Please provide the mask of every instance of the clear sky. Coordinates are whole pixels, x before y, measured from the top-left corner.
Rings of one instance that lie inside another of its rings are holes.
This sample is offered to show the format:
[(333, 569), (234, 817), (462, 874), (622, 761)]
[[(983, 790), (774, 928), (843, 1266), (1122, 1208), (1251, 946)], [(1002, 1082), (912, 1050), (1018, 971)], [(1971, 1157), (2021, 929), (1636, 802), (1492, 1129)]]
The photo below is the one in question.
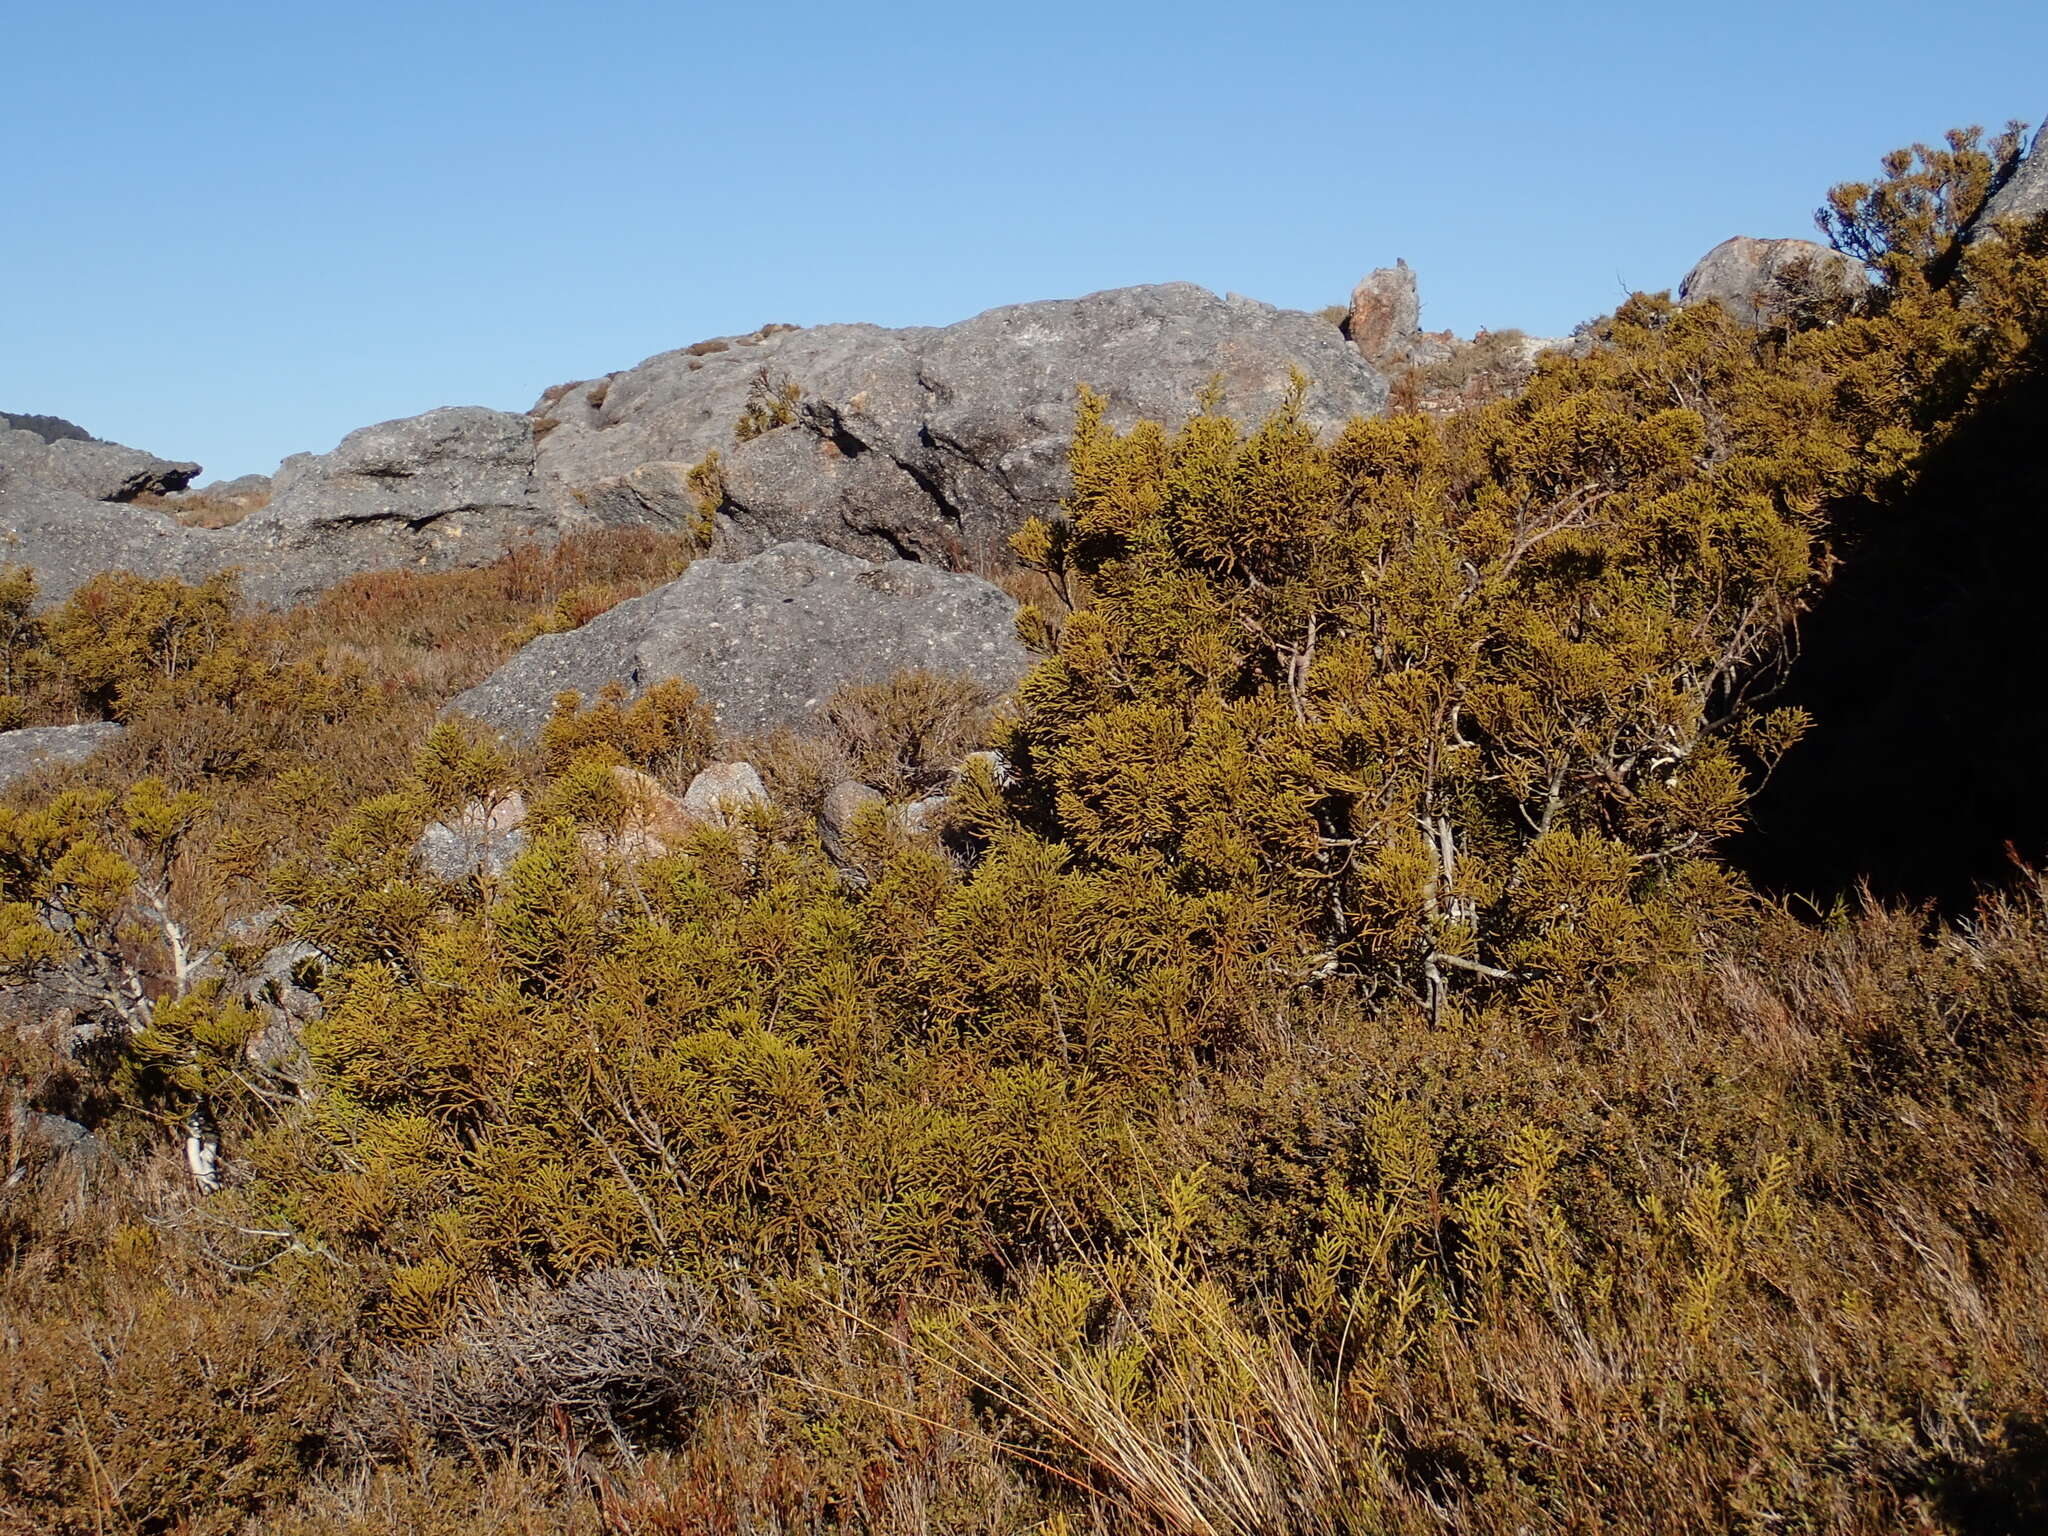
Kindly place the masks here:
[(455, 402), (523, 409), (549, 384), (626, 367), (653, 352), (771, 322), (945, 323), (999, 304), (1179, 278), (1304, 309), (1342, 301), (1363, 271), (1402, 256), (1420, 273), (1426, 326), (1562, 332), (1632, 289), (1671, 287), (1696, 256), (1727, 234), (1803, 234), (1828, 183), (1869, 173), (1883, 150), (1963, 124), (2048, 113), (2048, 5), (2030, 3), (1643, 3), (1163, 4), (689, 4), (620, 0), (373, 3), (27, 0), (0, 15), (0, 409), (65, 414), (100, 435), (237, 475), (334, 442), (354, 427)]

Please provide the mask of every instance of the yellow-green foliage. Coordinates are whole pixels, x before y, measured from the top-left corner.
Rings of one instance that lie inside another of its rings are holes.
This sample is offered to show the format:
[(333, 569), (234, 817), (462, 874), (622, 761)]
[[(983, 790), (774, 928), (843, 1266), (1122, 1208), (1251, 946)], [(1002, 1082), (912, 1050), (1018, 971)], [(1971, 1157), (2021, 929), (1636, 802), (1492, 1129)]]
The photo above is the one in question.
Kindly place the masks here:
[(595, 752), (682, 786), (710, 760), (717, 739), (710, 709), (688, 683), (664, 679), (630, 702), (624, 684), (607, 684), (587, 706), (575, 692), (562, 695), (539, 737), (543, 764), (549, 771), (559, 772), (580, 756)]
[[(1406, 415), (1313, 435), (1296, 399), (1268, 420), (1112, 429), (1084, 396), (1067, 516), (1027, 527), (1016, 544), (1060, 609), (1020, 621), (1043, 659), (951, 793), (947, 849), (869, 810), (835, 868), (803, 810), (845, 769), (906, 797), (939, 785), (986, 729), (981, 698), (929, 676), (839, 697), (819, 741), (776, 743), (769, 775), (799, 803), (647, 829), (648, 774), (676, 787), (724, 745), (686, 683), (563, 701), (530, 755), (430, 716), (463, 680), (573, 592), (650, 580), (672, 550), (371, 584), (290, 620), (240, 614), (228, 588), (107, 578), (45, 618), (19, 578), (0, 583), (0, 657), (22, 717), (114, 711), (132, 730), (102, 761), (25, 785), (0, 813), (0, 966), (81, 999), (107, 1044), (61, 1067), (61, 1010), (1, 1035), (0, 1524), (26, 1530), (589, 1530), (1359, 1532), (2020, 1530), (2041, 1521), (2048, 1232), (2048, 906), (2032, 883), (1959, 929), (1879, 910), (1805, 926), (1748, 893), (1715, 851), (1804, 720), (1765, 706), (1795, 619), (1869, 510), (1899, 496), (2048, 337), (2048, 242), (2038, 230), (1953, 250), (1984, 167), (1964, 145), (1835, 205), (1899, 262), (1864, 313), (1765, 335), (1652, 296), (1624, 304), (1584, 358), (1549, 358), (1522, 392), (1440, 423)], [(602, 1413), (573, 1329), (535, 1328), (593, 1275), (622, 1296), (704, 1296), (689, 1328), (730, 1365), (687, 1412)], [(230, 922), (272, 906), (327, 970), (301, 1089), (251, 1063), (260, 1009), (233, 990)], [(526, 848), (497, 879), (432, 880), (414, 849), (429, 818), (523, 802)], [(226, 1187), (195, 1192), (180, 1142), (212, 1111)], [(514, 1404), (511, 1430), (403, 1401), (457, 1382), (463, 1403)], [(41, 1114), (76, 1113), (119, 1158), (53, 1152)], [(370, 592), (397, 641), (354, 627)]]
[(1786, 433), (1781, 404), (1794, 388), (1759, 357), (1754, 340), (1715, 312), (1681, 313), (1638, 300), (1617, 316), (1602, 354), (1547, 369), (1523, 396), (1440, 426), (1420, 416), (1356, 422), (1324, 447), (1290, 406), (1251, 434), (1209, 414), (1170, 434), (1150, 425), (1115, 435), (1087, 398), (1075, 447), (1071, 528), (1026, 531), (1019, 548), (1083, 577), (1092, 600), (1066, 621), (1055, 656), (1025, 683), (1010, 752), (1031, 769), (1018, 796), (1024, 814), (1094, 860), (1267, 911), (1256, 922), (1270, 945), (1383, 979), (1439, 1007), (1448, 989), (1517, 979), (1532, 1004), (1563, 1014), (1595, 1005), (1599, 978), (1683, 932), (1681, 914), (1713, 909), (1717, 876), (1699, 856), (1737, 821), (1745, 788), (1736, 735), (1788, 740), (1796, 722), (1757, 722), (1742, 691), (1779, 640), (1810, 579), (1809, 516), (1849, 455), (1827, 422)]
[(1954, 266), (1957, 242), (1998, 185), (2012, 174), (2025, 144), (2025, 124), (2013, 121), (1987, 143), (1980, 127), (1951, 129), (1940, 146), (1917, 144), (1891, 152), (1882, 159), (1883, 175), (1875, 181), (1845, 183), (1833, 187), (1815, 218), (1832, 243), (1878, 272), (1893, 290), (1908, 290), (1943, 278)]

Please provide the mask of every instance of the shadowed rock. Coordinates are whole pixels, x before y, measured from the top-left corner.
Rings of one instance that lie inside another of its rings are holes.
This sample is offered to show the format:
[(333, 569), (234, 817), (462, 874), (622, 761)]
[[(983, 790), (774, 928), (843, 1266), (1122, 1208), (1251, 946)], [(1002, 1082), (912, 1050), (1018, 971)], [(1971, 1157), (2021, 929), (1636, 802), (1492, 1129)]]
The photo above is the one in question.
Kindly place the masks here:
[(1994, 230), (2003, 221), (2037, 217), (2048, 212), (2048, 120), (2038, 130), (2027, 154), (2013, 174), (1987, 202), (1967, 233), (1965, 238), (1974, 239)]
[(100, 501), (125, 502), (146, 494), (163, 495), (184, 490), (202, 467), (196, 463), (168, 461), (135, 449), (87, 438), (60, 437), (48, 440), (31, 430), (0, 431), (0, 466), (14, 475)]
[(0, 412), (0, 431), (17, 430), (32, 433), (45, 443), (52, 443), (63, 440), (94, 441), (93, 435), (83, 428), (63, 418), (48, 415)]

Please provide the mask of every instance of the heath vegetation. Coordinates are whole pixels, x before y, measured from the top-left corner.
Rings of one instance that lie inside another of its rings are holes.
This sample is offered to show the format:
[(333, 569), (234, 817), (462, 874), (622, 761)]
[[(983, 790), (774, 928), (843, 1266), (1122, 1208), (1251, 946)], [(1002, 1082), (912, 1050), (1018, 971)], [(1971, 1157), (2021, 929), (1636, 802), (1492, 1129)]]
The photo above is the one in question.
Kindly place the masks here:
[[(2048, 886), (2025, 867), (1946, 915), (1810, 884), (1797, 905), (1759, 888), (1726, 853), (1761, 785), (1826, 733), (1792, 698), (1800, 625), (1887, 517), (1928, 510), (1929, 466), (2038, 382), (2048, 324), (2048, 228), (1959, 240), (2019, 143), (1965, 132), (1829, 196), (1827, 232), (1879, 277), (1866, 305), (1765, 332), (1640, 294), (1511, 394), (1441, 418), (1409, 410), (1317, 437), (1299, 410), (1116, 430), (1082, 393), (1066, 514), (1017, 535), (1037, 666), (1007, 704), (928, 672), (840, 693), (807, 735), (723, 743), (689, 680), (562, 701), (535, 749), (518, 754), (435, 711), (528, 636), (573, 626), (680, 569), (680, 543), (614, 533), (459, 574), (364, 576), (293, 614), (250, 612), (233, 587), (106, 575), (50, 609), (21, 575), (0, 582), (0, 705), (10, 726), (111, 718), (129, 729), (100, 757), (17, 784), (0, 810), (0, 968), (15, 1006), (0, 1043), (0, 1529), (45, 1532), (1047, 1532), (2016, 1531), (2048, 1518)], [(773, 802), (636, 838), (634, 784), (670, 787), (740, 746), (761, 765)], [(501, 874), (439, 880), (414, 851), (429, 821), (520, 795), (526, 846)], [(814, 813), (846, 776), (900, 801), (947, 795), (939, 831), (868, 809), (827, 856)], [(762, 374), (761, 431), (795, 405)]]

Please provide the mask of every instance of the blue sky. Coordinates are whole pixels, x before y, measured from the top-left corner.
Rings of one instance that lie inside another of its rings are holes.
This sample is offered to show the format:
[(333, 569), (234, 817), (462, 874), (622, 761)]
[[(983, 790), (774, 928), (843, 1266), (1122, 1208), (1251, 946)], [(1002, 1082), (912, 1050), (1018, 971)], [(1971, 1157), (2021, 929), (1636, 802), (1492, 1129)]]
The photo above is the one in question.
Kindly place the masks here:
[(653, 352), (768, 322), (944, 323), (998, 304), (1178, 278), (1305, 309), (1341, 301), (1364, 270), (1404, 256), (1420, 273), (1427, 326), (1561, 332), (1635, 288), (1670, 287), (1700, 252), (1727, 234), (1803, 234), (1828, 183), (1869, 173), (1882, 151), (1961, 123), (2048, 113), (2048, 6), (1724, 2), (1719, 5), (1041, 3), (1033, 6), (587, 3), (70, 3), (12, 7), (0, 35), (0, 409), (62, 413), (105, 437), (205, 463), (210, 476), (270, 469), (285, 452), (326, 449), (353, 427), (454, 402), (522, 409), (548, 384), (622, 368)]

